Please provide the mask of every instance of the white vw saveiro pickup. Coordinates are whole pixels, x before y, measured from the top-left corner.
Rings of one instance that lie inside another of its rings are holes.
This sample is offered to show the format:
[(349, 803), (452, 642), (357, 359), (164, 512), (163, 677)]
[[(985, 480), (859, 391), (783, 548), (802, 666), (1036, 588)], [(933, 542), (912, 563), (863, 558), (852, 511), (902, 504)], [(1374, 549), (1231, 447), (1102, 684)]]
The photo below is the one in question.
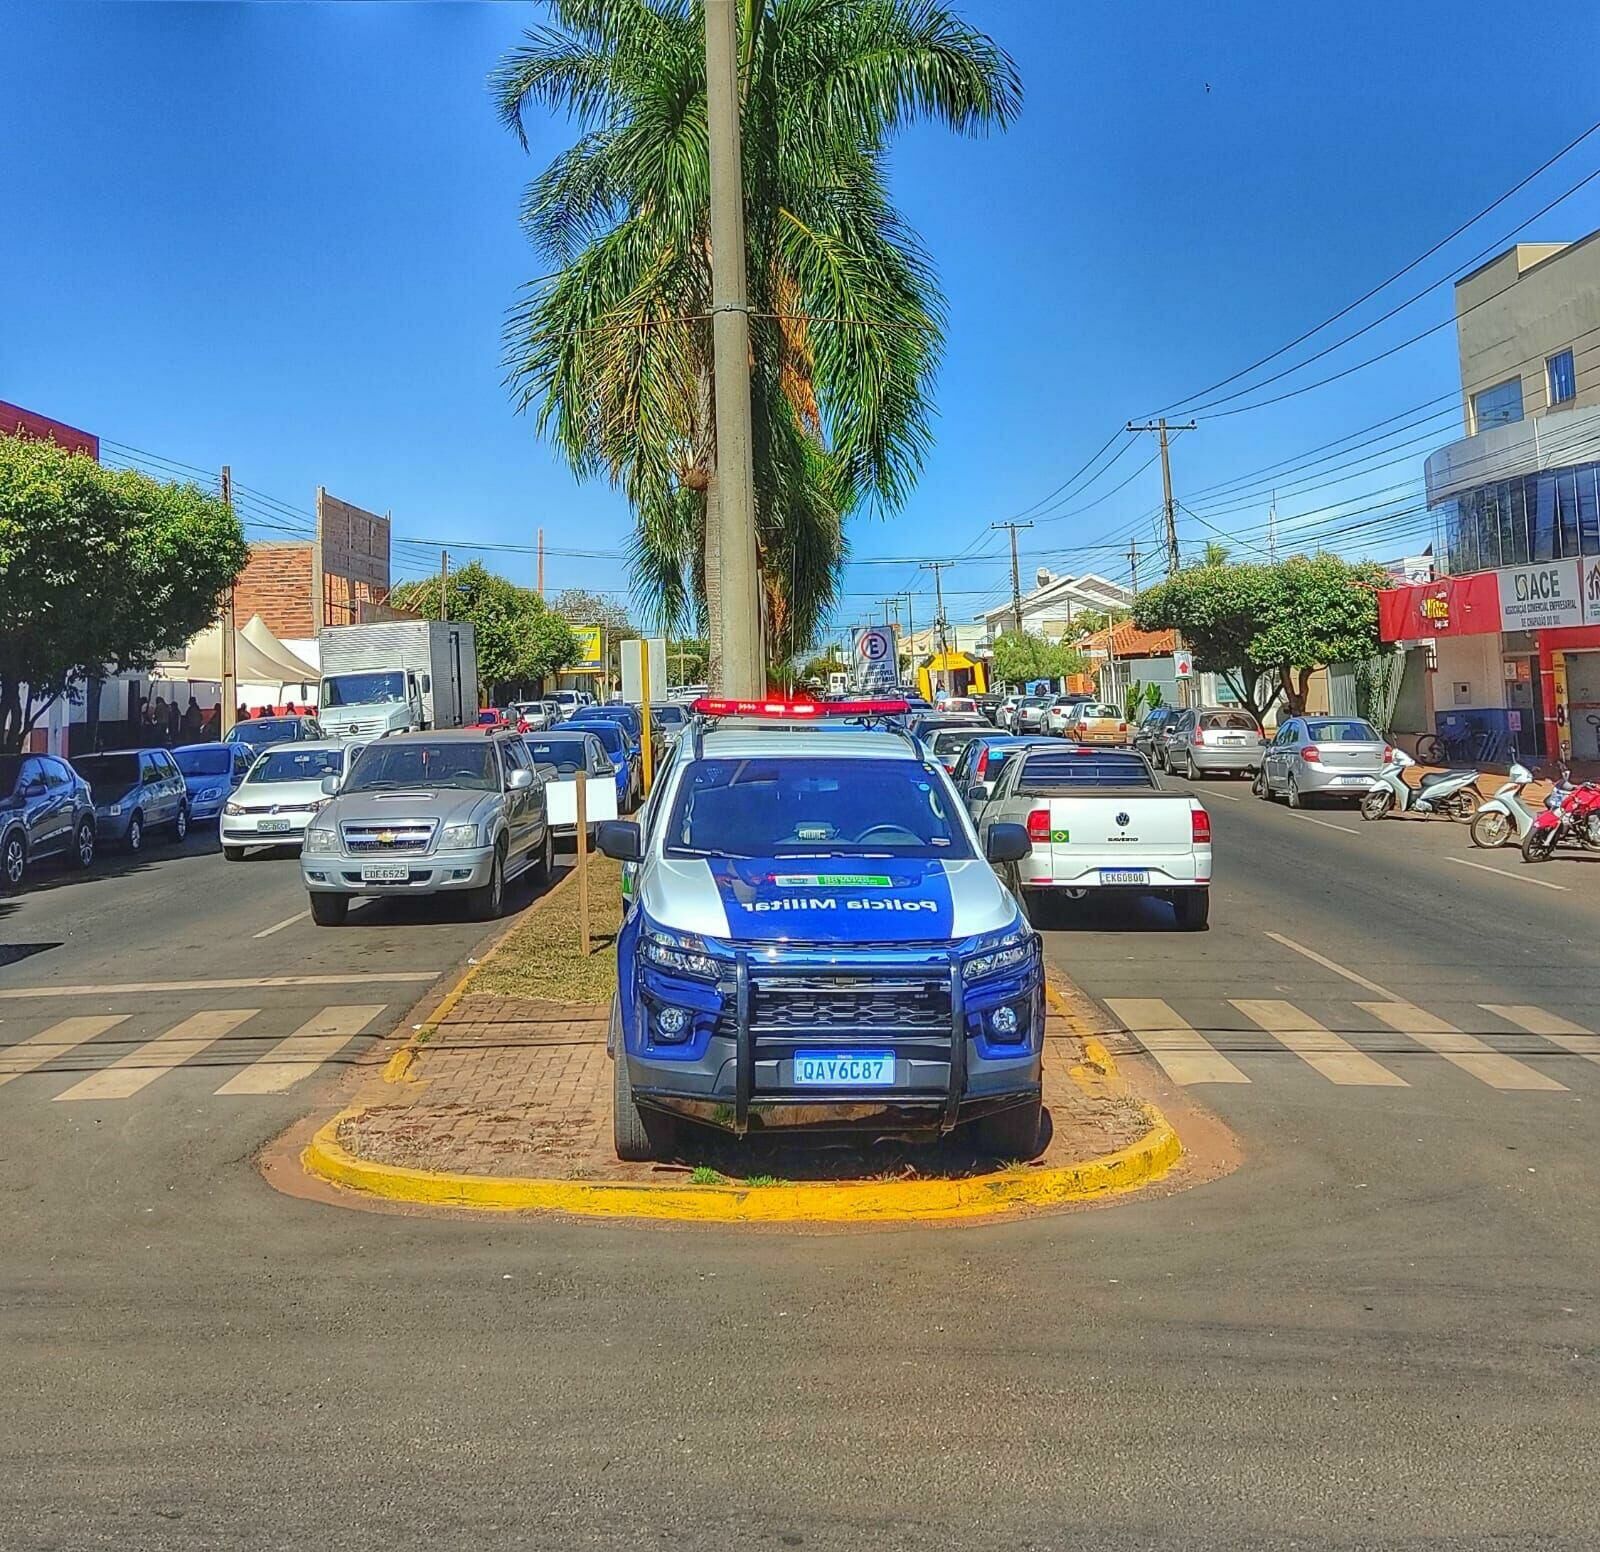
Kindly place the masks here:
[(1207, 925), (1212, 867), (1211, 824), (1207, 810), (1188, 792), (1162, 790), (1145, 756), (1133, 751), (1068, 745), (1024, 748), (1007, 760), (978, 814), (980, 837), (996, 822), (1024, 824), (1032, 842), (1030, 854), (1011, 867), (1009, 880), (1033, 923), (1038, 926), (1046, 900), (1053, 894), (1081, 900), (1092, 891), (1152, 895), (1169, 901), (1182, 928), (1199, 931)]

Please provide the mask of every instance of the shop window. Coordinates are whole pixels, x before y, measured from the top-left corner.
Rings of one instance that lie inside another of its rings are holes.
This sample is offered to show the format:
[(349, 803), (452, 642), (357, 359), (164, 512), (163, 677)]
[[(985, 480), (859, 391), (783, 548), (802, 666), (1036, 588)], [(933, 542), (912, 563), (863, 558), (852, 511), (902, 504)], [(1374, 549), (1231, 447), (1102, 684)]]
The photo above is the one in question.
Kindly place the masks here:
[(1600, 472), (1593, 463), (1579, 467), (1575, 472), (1582, 553), (1588, 556), (1600, 555), (1600, 489), (1596, 486)]
[(1570, 468), (1556, 471), (1562, 553), (1563, 558), (1574, 558), (1580, 554), (1579, 529), (1576, 471)]
[(1480, 391), (1472, 396), (1473, 414), (1475, 432), (1480, 433), (1494, 426), (1515, 423), (1523, 419), (1522, 387), (1520, 377), (1515, 377)]
[(1544, 561), (1556, 559), (1557, 507), (1555, 476), (1552, 472), (1534, 476), (1536, 491), (1536, 501), (1534, 521), (1534, 561)]
[(1574, 400), (1576, 395), (1573, 351), (1568, 349), (1549, 357), (1546, 362), (1549, 404), (1553, 406)]

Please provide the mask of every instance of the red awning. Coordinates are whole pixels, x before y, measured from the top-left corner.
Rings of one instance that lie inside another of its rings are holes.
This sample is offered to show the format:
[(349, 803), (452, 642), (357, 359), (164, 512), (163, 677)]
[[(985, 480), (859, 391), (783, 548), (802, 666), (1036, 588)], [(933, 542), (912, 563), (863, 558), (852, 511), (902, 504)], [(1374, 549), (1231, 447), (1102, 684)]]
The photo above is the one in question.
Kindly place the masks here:
[(1442, 636), (1494, 633), (1502, 629), (1497, 575), (1492, 571), (1446, 577), (1433, 582), (1385, 589), (1379, 592), (1380, 640), (1387, 642)]

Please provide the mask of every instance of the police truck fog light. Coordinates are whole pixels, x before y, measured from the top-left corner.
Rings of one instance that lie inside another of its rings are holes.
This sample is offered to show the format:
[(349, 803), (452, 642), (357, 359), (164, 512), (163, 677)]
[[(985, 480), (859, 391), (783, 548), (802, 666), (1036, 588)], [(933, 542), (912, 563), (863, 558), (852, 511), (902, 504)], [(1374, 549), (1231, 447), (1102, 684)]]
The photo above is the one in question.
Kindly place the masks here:
[(681, 1007), (666, 1006), (659, 1009), (656, 1014), (656, 1023), (658, 1031), (665, 1040), (678, 1040), (684, 1038), (690, 1023), (690, 1013)]
[(1018, 1016), (1015, 1009), (1009, 1006), (1001, 1006), (993, 1011), (990, 1017), (991, 1026), (995, 1034), (1005, 1036), (1014, 1036), (1018, 1028)]

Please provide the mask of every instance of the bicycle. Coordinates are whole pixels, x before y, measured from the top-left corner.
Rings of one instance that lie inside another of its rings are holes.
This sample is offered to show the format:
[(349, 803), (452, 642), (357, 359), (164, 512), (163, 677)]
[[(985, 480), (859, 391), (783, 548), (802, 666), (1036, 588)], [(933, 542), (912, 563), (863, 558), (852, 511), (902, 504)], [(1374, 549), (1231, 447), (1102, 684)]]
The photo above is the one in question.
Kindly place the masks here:
[(1423, 764), (1452, 765), (1503, 763), (1515, 752), (1511, 734), (1480, 729), (1469, 732), (1448, 735), (1432, 734), (1423, 735), (1417, 742), (1417, 757)]

